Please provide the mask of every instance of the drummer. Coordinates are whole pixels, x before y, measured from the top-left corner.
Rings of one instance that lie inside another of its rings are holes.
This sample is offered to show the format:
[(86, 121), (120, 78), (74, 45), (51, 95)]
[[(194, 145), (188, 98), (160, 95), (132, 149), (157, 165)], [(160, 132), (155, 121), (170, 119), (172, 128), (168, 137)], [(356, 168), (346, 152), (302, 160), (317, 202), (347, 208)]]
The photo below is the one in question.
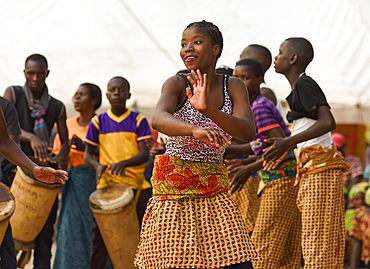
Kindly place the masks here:
[[(11, 162), (19, 166), (23, 169), (31, 173), (39, 180), (48, 183), (53, 183), (58, 182), (64, 184), (65, 180), (67, 180), (67, 173), (61, 170), (55, 170), (51, 168), (41, 167), (38, 166), (29, 159), (19, 148), (8, 135), (7, 126), (12, 127), (11, 122), (7, 121), (7, 125), (5, 124), (5, 120), (2, 112), (0, 112), (0, 153)], [(0, 249), (0, 268), (13, 269), (17, 269), (17, 264), (15, 254), (14, 243), (12, 239), (11, 229), (9, 224)], [(19, 134), (20, 130), (15, 130), (18, 128), (10, 128), (12, 134)], [(11, 105), (6, 107), (7, 108), (4, 112), (7, 114), (9, 107), (11, 110)], [(1, 105), (5, 104), (4, 100)]]
[[(103, 188), (109, 185), (123, 183), (128, 185), (135, 190), (151, 191), (149, 182), (145, 181), (144, 175), (145, 165), (149, 157), (149, 150), (146, 145), (146, 139), (151, 137), (149, 126), (145, 116), (140, 113), (132, 111), (126, 107), (126, 101), (131, 97), (129, 81), (122, 77), (114, 77), (108, 83), (106, 95), (111, 107), (107, 112), (93, 118), (91, 122), (84, 142), (86, 145), (84, 158), (87, 165), (96, 170), (97, 189)], [(91, 269), (105, 268), (107, 251), (96, 223), (94, 223), (90, 264)], [(94, 157), (94, 152), (99, 145), (99, 163)], [(146, 206), (146, 202), (137, 204), (138, 210)]]
[[(13, 103), (18, 113), (21, 130), (20, 138), (22, 151), (27, 155), (32, 157), (43, 164), (48, 162), (56, 164), (60, 169), (62, 162), (69, 156), (69, 146), (68, 131), (66, 125), (66, 111), (63, 103), (49, 95), (49, 91), (45, 81), (49, 73), (47, 60), (43, 55), (37, 54), (33, 54), (26, 58), (24, 73), (26, 82), (23, 86), (9, 86), (5, 92), (4, 97)], [(35, 240), (36, 246), (34, 252), (34, 268), (50, 268), (52, 238), (54, 231), (54, 223), (56, 219), (58, 203), (56, 199), (47, 221), (40, 233)], [(61, 147), (59, 153), (54, 156), (48, 156), (48, 147), (51, 131), (56, 122), (61, 142)]]

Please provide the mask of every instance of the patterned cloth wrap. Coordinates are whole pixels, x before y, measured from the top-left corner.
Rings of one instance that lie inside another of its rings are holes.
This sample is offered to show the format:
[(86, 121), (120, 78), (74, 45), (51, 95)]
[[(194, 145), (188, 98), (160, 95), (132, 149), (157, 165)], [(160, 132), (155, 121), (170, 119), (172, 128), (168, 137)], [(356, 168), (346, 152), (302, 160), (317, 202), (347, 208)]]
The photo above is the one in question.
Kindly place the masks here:
[(364, 207), (356, 208), (355, 211), (355, 215), (352, 221), (353, 227), (350, 229), (348, 234), (362, 241), (362, 245), (361, 260), (364, 261), (369, 261), (370, 259), (370, 213), (366, 212), (366, 207), (362, 206)]
[(305, 148), (296, 148), (294, 151), (298, 164), (297, 169), (297, 175), (294, 187), (299, 183), (301, 177), (307, 174), (315, 174), (320, 173), (327, 170), (334, 169), (343, 169), (343, 171), (349, 171), (350, 167), (346, 164), (342, 155), (337, 149), (333, 144), (332, 149), (320, 146), (309, 147)]
[(195, 162), (183, 160), (173, 156), (165, 155), (159, 155), (155, 156), (153, 174), (151, 181), (153, 188), (153, 200), (175, 200), (187, 197), (207, 197), (214, 196), (220, 193), (228, 191), (229, 186), (227, 169), (225, 165), (216, 163)]
[(278, 179), (286, 177), (292, 177), (296, 175), (297, 173), (297, 162), (293, 151), (287, 155), (284, 159), (276, 168), (269, 171), (260, 170), (259, 173), (261, 178), (265, 184), (271, 183), (272, 182)]

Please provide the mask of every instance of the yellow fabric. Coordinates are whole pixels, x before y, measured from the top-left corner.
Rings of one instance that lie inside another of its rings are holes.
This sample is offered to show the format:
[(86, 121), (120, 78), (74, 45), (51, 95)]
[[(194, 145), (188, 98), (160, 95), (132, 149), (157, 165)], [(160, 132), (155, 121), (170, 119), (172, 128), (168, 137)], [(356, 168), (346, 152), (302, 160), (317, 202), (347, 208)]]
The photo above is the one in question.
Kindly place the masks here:
[[(137, 135), (133, 133), (127, 132), (115, 132), (117, 133), (99, 134), (99, 144), (105, 146), (100, 148), (99, 152), (100, 160), (101, 164), (110, 166), (123, 160), (129, 159), (137, 155), (139, 151), (137, 140)], [(107, 172), (104, 177), (101, 178), (100, 182), (96, 188), (101, 188), (110, 185), (109, 181), (110, 182), (121, 183), (125, 183), (133, 188), (137, 189), (138, 183), (143, 182), (142, 189), (146, 189), (151, 187), (149, 182), (144, 179), (145, 164), (141, 164), (143, 165), (127, 167), (125, 169), (125, 177), (110, 176)]]
[(143, 178), (142, 181), (143, 179), (142, 185), (140, 181), (136, 181), (129, 177), (121, 177), (110, 175), (109, 172), (104, 172), (98, 184), (97, 185), (97, 189), (99, 189), (115, 184), (126, 184), (130, 186), (131, 188), (135, 189), (139, 189), (139, 185), (141, 185), (141, 188), (143, 190), (151, 187), (150, 183)]

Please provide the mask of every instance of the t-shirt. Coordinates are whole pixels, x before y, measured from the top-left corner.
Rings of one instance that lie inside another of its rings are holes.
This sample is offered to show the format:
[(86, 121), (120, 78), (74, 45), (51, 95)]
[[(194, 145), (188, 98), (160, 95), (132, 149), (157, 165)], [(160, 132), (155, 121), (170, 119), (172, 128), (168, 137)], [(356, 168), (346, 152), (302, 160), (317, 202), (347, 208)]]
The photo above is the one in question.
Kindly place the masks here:
[(21, 131), (19, 123), (19, 119), (18, 114), (13, 104), (8, 100), (2, 97), (1, 98), (1, 108), (4, 115), (5, 120), (7, 129), (9, 135), (20, 135)]
[(312, 119), (317, 120), (316, 115), (316, 109), (323, 105), (327, 105), (330, 109), (330, 107), (323, 92), (317, 83), (310, 77), (304, 74), (296, 81), (296, 82), (292, 91), (286, 99), (289, 105), (291, 111), (288, 112), (287, 116), (287, 120), (290, 122), (305, 117)]
[[(138, 143), (143, 142), (151, 136), (149, 126), (145, 116), (138, 112), (134, 112), (129, 109), (119, 117), (113, 114), (110, 108), (107, 112), (94, 117), (90, 123), (84, 142), (87, 145), (93, 147), (99, 147), (99, 160), (100, 164), (109, 166), (124, 160), (130, 159), (139, 153)], [(125, 172), (125, 176), (122, 180), (122, 183), (126, 183), (135, 188), (136, 183), (144, 180), (144, 184), (146, 183), (150, 186), (144, 178), (145, 163), (137, 166), (126, 167)], [(145, 188), (143, 184), (143, 189)]]
[[(78, 120), (79, 116), (75, 116), (77, 117), (73, 117), (66, 120), (67, 130), (68, 128), (69, 140), (73, 139), (72, 138), (74, 134), (75, 135), (83, 141), (85, 139), (89, 126), (85, 126), (81, 127), (78, 123)], [(71, 147), (70, 150), (68, 164), (68, 168), (72, 167), (76, 167), (80, 165), (85, 165), (84, 156), (84, 151), (79, 151)], [(61, 146), (61, 144), (59, 134), (57, 134), (54, 140), (53, 151), (56, 155), (57, 154)]]
[[(12, 86), (15, 107), (18, 113), (19, 117), (19, 123), (22, 129), (30, 133), (34, 133), (35, 118), (32, 118), (31, 111), (28, 107), (25, 94), (21, 86)], [(64, 104), (60, 101), (50, 96), (49, 105), (44, 114), (43, 118), (48, 130), (48, 132), (50, 135), (55, 123), (59, 120), (65, 109)], [(24, 141), (20, 141), (21, 146), (22, 150), (26, 155), (33, 156), (34, 154), (33, 150), (30, 143)]]
[(253, 112), (255, 122), (256, 130), (256, 136), (251, 143), (252, 148), (255, 154), (260, 154), (263, 148), (270, 144), (263, 141), (267, 137), (263, 133), (272, 129), (277, 128), (281, 128), (287, 137), (289, 137), (291, 133), (284, 121), (280, 113), (277, 109), (275, 105), (266, 97), (262, 95), (258, 95), (252, 103), (251, 108)]

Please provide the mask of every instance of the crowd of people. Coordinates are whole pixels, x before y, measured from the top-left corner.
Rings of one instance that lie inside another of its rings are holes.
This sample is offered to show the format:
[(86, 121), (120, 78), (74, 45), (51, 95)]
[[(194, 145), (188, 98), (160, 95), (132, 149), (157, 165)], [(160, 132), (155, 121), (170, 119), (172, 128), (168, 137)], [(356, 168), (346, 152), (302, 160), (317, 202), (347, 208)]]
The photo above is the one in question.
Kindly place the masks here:
[[(45, 82), (49, 72), (46, 57), (34, 53), (26, 59), (24, 71), (26, 81), (23, 86), (9, 86), (0, 102), (3, 114), (0, 118), (0, 152), (3, 156), (0, 169), (0, 181), (10, 187), (17, 169), (21, 168), (33, 173), (35, 178), (48, 183), (59, 182), (64, 184), (60, 200), (50, 201), (53, 205), (44, 227), (35, 239), (34, 269), (112, 268), (115, 261), (110, 259), (106, 240), (90, 208), (89, 197), (95, 190), (102, 190), (116, 184), (125, 184), (132, 189), (135, 197), (137, 221), (141, 227), (140, 238), (132, 264), (138, 268), (301, 268), (343, 268), (346, 260), (349, 269), (367, 265), (370, 258), (370, 230), (366, 224), (370, 223), (370, 189), (357, 157), (346, 155), (344, 135), (331, 132), (337, 127), (324, 93), (316, 82), (304, 72), (314, 57), (313, 47), (307, 39), (299, 37), (288, 38), (282, 42), (274, 59), (275, 72), (285, 76), (292, 88), (287, 100), (290, 110), (285, 118), (281, 104), (274, 89), (265, 84), (265, 74), (273, 62), (270, 51), (262, 45), (252, 43), (243, 50), (234, 68), (215, 68), (223, 49), (223, 37), (217, 26), (210, 22), (202, 21), (189, 24), (182, 33), (180, 55), (186, 68), (165, 81), (150, 124), (143, 114), (129, 109), (125, 103), (131, 97), (129, 80), (121, 76), (112, 77), (107, 84), (106, 95), (111, 107), (104, 113), (97, 115), (96, 111), (102, 103), (102, 90), (94, 83), (82, 83), (73, 95), (73, 103), (78, 116), (67, 119), (64, 103), (51, 96)], [(0, 249), (0, 269), (17, 269), (16, 250), (9, 224)], [(51, 248), (57, 218), (55, 263), (51, 265)], [(157, 140), (152, 137), (153, 128), (162, 136)], [(56, 169), (37, 166), (34, 162), (51, 165)], [(58, 131), (55, 137), (50, 136), (55, 125)]]

